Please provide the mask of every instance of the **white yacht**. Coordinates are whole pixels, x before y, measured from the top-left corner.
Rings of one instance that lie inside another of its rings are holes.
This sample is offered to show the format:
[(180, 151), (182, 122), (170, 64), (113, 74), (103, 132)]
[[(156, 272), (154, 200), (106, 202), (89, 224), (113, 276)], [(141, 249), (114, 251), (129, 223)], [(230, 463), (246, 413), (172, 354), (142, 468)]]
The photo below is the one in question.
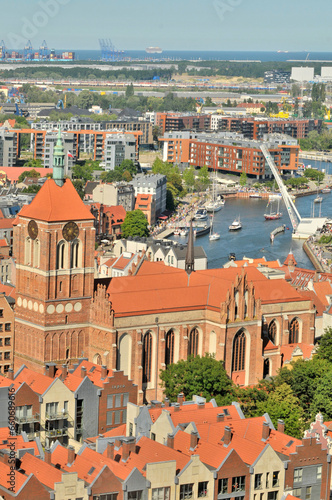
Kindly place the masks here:
[(207, 210), (202, 208), (197, 210), (194, 216), (194, 220), (199, 221), (206, 221), (208, 219)]
[(239, 218), (234, 220), (232, 224), (229, 226), (229, 230), (232, 231), (237, 231), (241, 229), (242, 229), (242, 225), (240, 221), (240, 216)]

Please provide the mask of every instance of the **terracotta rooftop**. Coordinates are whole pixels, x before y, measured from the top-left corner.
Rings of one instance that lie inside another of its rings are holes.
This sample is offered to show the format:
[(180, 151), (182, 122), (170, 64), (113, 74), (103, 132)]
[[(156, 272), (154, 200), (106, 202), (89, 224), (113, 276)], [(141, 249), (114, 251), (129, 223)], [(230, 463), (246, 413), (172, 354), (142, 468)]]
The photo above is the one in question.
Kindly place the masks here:
[(54, 381), (54, 379), (45, 375), (40, 374), (34, 371), (24, 367), (14, 379), (17, 382), (21, 383), (26, 382), (30, 386), (32, 390), (38, 394), (42, 395)]
[(62, 187), (58, 186), (53, 179), (48, 179), (44, 184), (33, 200), (30, 205), (24, 206), (19, 213), (19, 216), (50, 222), (58, 222), (71, 220), (75, 221), (88, 220), (93, 220), (94, 218), (89, 209), (82, 201), (72, 183), (69, 179), (66, 179)]
[(312, 357), (313, 351), (315, 348), (315, 346), (311, 344), (297, 343), (299, 344), (289, 344), (280, 346), (280, 352), (283, 356), (283, 360), (285, 364), (285, 362), (289, 362), (291, 361), (295, 351), (300, 351), (297, 355), (301, 356), (301, 351), (304, 359), (311, 359)]
[[(26, 481), (27, 481), (28, 477), (16, 470), (14, 472), (15, 476), (14, 485), (12, 486), (13, 490), (11, 491), (15, 492), (18, 492), (22, 487)], [(7, 482), (5, 478), (10, 477), (11, 467), (1, 462), (0, 463), (0, 478), (3, 478), (2, 479), (0, 484), (4, 487), (6, 488), (5, 484)]]
[(53, 490), (54, 488), (54, 483), (62, 481), (62, 472), (54, 467), (26, 452), (21, 459), (21, 469), (25, 471), (26, 474), (33, 474), (40, 482)]

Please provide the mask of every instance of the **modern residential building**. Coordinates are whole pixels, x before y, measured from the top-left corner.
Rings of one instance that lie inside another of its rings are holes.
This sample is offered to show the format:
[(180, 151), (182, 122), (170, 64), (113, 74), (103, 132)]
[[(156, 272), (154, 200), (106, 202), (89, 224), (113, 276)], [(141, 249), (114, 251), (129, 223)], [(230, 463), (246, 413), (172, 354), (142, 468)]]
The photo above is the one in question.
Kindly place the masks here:
[(101, 183), (95, 186), (92, 192), (92, 200), (105, 206), (122, 206), (126, 212), (134, 210), (135, 202), (135, 189), (131, 183), (121, 182), (115, 182), (110, 184), (106, 183)]
[[(58, 133), (54, 132), (47, 132), (45, 135), (43, 149), (39, 149), (37, 145), (38, 153), (38, 159), (41, 159), (45, 168), (52, 168), (54, 161), (54, 148), (56, 144), (58, 137)], [(72, 169), (75, 164), (76, 156), (76, 151), (75, 136), (71, 134), (64, 133), (62, 134), (63, 144), (65, 155), (64, 159), (65, 171), (66, 175), (71, 177), (71, 173)], [(32, 142), (32, 148), (36, 147)], [(32, 138), (36, 137), (32, 134)]]
[(151, 194), (155, 203), (155, 212), (154, 217), (151, 213), (151, 218), (154, 219), (163, 213), (166, 209), (166, 203), (167, 181), (166, 176), (159, 174), (150, 174), (146, 175), (142, 174), (137, 174), (130, 183), (134, 188), (136, 197), (140, 194), (148, 195)]
[[(260, 148), (262, 144), (260, 141), (248, 140), (241, 135), (229, 132), (214, 134), (196, 134), (189, 132), (181, 132), (177, 133), (165, 133), (164, 137), (160, 139), (164, 144), (163, 153), (163, 160), (169, 162), (186, 166), (191, 165), (196, 168), (206, 166), (210, 169), (219, 171), (223, 173), (231, 172), (239, 175), (243, 172), (258, 179), (271, 178), (272, 173)], [(281, 174), (292, 174), (298, 170), (299, 147), (297, 140), (282, 134), (264, 135), (265, 144)]]
[(136, 159), (136, 144), (134, 136), (130, 134), (109, 134), (105, 137), (104, 146), (104, 156), (102, 164), (106, 170), (114, 170), (115, 166), (120, 166), (123, 161), (127, 159), (134, 162)]
[(0, 130), (0, 166), (6, 166), (11, 167), (16, 165), (17, 159), (17, 137), (15, 133), (11, 131), (7, 130)]

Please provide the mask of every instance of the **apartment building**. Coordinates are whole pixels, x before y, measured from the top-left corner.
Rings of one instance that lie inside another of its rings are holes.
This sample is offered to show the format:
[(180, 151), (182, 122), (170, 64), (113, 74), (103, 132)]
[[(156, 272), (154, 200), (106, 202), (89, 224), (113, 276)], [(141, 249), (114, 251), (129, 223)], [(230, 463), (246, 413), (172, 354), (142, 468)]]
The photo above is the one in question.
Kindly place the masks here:
[(0, 130), (0, 166), (6, 166), (11, 167), (16, 165), (17, 159), (17, 137), (15, 133), (11, 131), (5, 130)]
[(166, 210), (166, 201), (167, 181), (166, 176), (159, 174), (153, 174), (147, 175), (141, 174), (137, 174), (134, 178), (130, 183), (134, 188), (136, 197), (140, 194), (148, 195), (151, 194), (154, 202), (155, 202), (155, 214), (153, 214), (152, 218), (156, 218)]

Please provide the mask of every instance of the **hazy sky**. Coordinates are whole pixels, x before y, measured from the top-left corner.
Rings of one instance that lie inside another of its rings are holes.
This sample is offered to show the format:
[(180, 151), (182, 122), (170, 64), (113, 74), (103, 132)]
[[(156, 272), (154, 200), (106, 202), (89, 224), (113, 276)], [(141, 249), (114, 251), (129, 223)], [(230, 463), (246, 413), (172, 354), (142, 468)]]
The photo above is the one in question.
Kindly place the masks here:
[(166, 50), (279, 50), (332, 51), (332, 38), (329, 22), (332, 12), (332, 0), (238, 0), (29, 0), (1, 1), (0, 38), (4, 40), (8, 48), (22, 48), (27, 38), (31, 39), (34, 48), (38, 48), (44, 38), (50, 47), (58, 49), (99, 49), (98, 38), (111, 38), (118, 49), (144, 49), (148, 46), (159, 46)]

